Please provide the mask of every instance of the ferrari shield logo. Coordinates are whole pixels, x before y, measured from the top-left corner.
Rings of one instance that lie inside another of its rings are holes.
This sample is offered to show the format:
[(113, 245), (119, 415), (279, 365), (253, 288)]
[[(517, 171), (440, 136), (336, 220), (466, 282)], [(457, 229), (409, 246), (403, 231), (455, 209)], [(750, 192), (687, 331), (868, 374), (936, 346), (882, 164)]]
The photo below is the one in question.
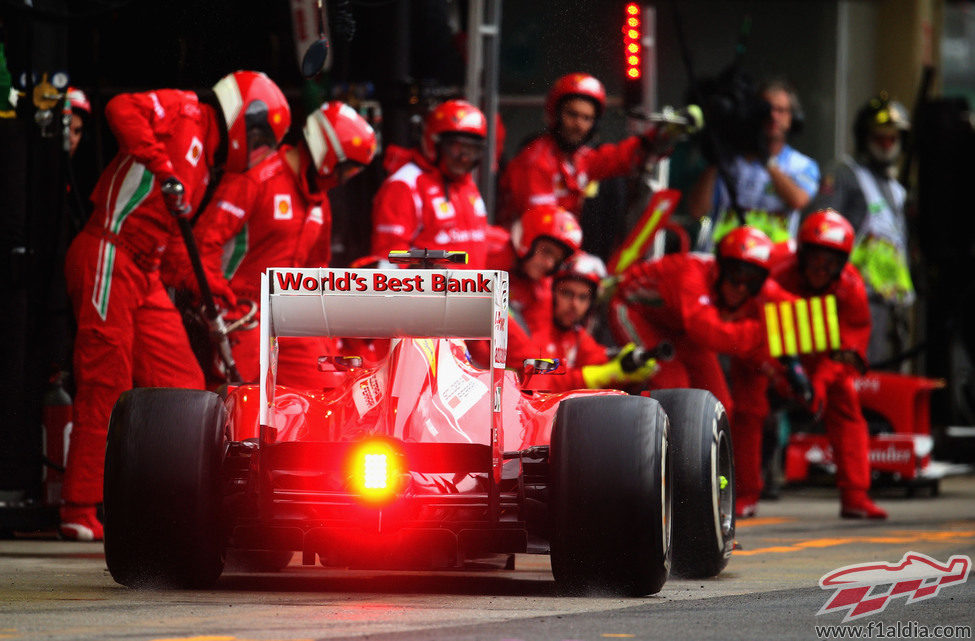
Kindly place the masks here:
[(274, 220), (290, 220), (293, 216), (293, 212), (291, 198), (290, 194), (274, 195)]

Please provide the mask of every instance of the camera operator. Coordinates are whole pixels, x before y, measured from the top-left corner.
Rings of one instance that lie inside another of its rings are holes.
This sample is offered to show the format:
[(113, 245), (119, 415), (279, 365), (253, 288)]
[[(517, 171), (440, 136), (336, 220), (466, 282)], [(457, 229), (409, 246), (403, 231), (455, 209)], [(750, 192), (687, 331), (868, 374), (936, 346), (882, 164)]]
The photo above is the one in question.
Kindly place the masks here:
[[(732, 158), (713, 158), (712, 163), (701, 175), (689, 194), (688, 208), (695, 220), (709, 214), (715, 222), (710, 244), (716, 243), (732, 229), (741, 224), (736, 208), (744, 215), (744, 224), (763, 230), (775, 244), (795, 237), (799, 222), (799, 211), (808, 204), (817, 191), (820, 173), (817, 163), (790, 146), (787, 141), (790, 134), (794, 134), (802, 124), (801, 109), (794, 89), (784, 80), (774, 79), (762, 84), (757, 93), (767, 105), (762, 105), (763, 112), (752, 117), (762, 124), (756, 128), (754, 144), (742, 144), (738, 138), (725, 142), (733, 149)], [(725, 162), (728, 177), (734, 184), (734, 196), (729, 196), (728, 190), (718, 176), (717, 161)], [(725, 132), (715, 131), (716, 136), (722, 137)], [(751, 129), (746, 122), (744, 130)]]

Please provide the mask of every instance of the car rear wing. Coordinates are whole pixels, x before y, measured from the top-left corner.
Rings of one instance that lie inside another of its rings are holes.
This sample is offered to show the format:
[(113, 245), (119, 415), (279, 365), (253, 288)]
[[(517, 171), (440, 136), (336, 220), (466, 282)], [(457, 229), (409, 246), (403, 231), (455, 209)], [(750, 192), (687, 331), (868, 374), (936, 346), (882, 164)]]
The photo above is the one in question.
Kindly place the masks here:
[[(429, 269), (281, 268), (271, 268), (262, 273), (260, 330), (261, 334), (260, 363), (261, 425), (269, 425), (277, 365), (274, 338), (282, 336), (329, 336), (363, 338), (437, 338), (490, 339), (493, 413), (496, 436), (500, 437), (501, 389), (506, 356), (509, 282), (507, 272), (493, 270)], [(496, 438), (496, 467), (500, 471), (500, 438)]]
[(508, 273), (499, 271), (432, 269), (341, 269), (323, 268), (293, 269), (270, 269), (262, 276), (262, 297), (266, 291), (267, 299), (262, 305), (262, 321), (269, 320), (270, 336), (332, 336), (368, 338), (422, 337), (487, 338), (494, 336), (496, 320), (507, 316)]

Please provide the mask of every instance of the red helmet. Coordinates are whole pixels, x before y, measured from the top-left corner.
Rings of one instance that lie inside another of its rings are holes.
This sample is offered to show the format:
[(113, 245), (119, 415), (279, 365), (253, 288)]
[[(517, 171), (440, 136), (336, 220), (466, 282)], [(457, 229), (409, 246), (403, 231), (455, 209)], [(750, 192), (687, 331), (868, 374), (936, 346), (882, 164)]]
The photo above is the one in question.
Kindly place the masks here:
[(734, 229), (722, 238), (717, 247), (716, 253), (719, 260), (736, 260), (754, 265), (766, 271), (770, 269), (774, 244), (765, 233), (756, 228), (747, 226), (742, 226)]
[(571, 254), (580, 250), (582, 242), (582, 230), (574, 215), (558, 205), (537, 205), (525, 211), (521, 218), (514, 223), (511, 230), (511, 241), (518, 257), (523, 259), (527, 257), (531, 251), (536, 240), (541, 237), (550, 238), (566, 246)]
[[(224, 77), (215, 84), (213, 88), (223, 114), (228, 136), (226, 170), (232, 172), (242, 172), (248, 168), (250, 150), (260, 145), (277, 146), (289, 129), (291, 121), (290, 110), (287, 100), (276, 84), (265, 73), (250, 71), (237, 71)], [(254, 130), (263, 131), (264, 136), (255, 141), (250, 133)]]
[(832, 209), (823, 209), (815, 212), (807, 217), (799, 229), (798, 240), (800, 250), (806, 245), (815, 245), (839, 251), (848, 255), (853, 249), (855, 234), (853, 227), (844, 216)]
[(377, 151), (377, 140), (375, 132), (365, 119), (347, 104), (335, 101), (325, 103), (307, 117), (303, 131), (305, 141), (312, 159), (313, 166), (320, 177), (333, 186), (344, 180), (371, 163)]
[(441, 136), (445, 134), (462, 134), (485, 139), (487, 135), (487, 125), (486, 118), (480, 110), (469, 102), (462, 100), (448, 100), (435, 107), (426, 117), (421, 143), (421, 150), (424, 156), (431, 162), (437, 162), (438, 146)]
[(91, 105), (85, 93), (81, 90), (74, 87), (68, 87), (66, 94), (66, 98), (72, 110), (77, 110), (83, 112), (83, 115), (90, 115), (91, 111)]
[(592, 100), (596, 106), (596, 118), (602, 114), (606, 103), (606, 94), (605, 89), (601, 82), (593, 76), (582, 73), (572, 73), (559, 78), (548, 93), (545, 104), (545, 111), (546, 125), (550, 128), (556, 127), (557, 119), (557, 112), (561, 102), (567, 97), (580, 97)]
[(586, 282), (592, 286), (594, 296), (598, 293), (601, 283), (608, 275), (605, 263), (597, 256), (584, 252), (578, 252), (566, 261), (553, 277), (553, 284), (568, 279), (574, 279)]

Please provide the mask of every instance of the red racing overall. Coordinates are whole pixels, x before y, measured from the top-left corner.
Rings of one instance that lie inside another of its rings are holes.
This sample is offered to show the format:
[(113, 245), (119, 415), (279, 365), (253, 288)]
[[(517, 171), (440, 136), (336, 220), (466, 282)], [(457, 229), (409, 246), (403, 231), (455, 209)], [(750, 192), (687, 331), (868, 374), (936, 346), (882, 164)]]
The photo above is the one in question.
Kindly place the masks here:
[[(802, 356), (802, 363), (811, 381), (815, 398), (823, 405), (823, 421), (832, 446), (834, 460), (836, 464), (837, 486), (841, 491), (864, 492), (871, 486), (868, 453), (868, 430), (854, 385), (855, 371), (851, 366), (832, 359), (827, 355)], [(835, 295), (842, 350), (852, 350), (864, 358), (871, 328), (870, 314), (864, 283), (855, 267), (847, 263), (837, 279), (823, 292), (812, 292), (805, 287), (800, 275), (798, 256), (793, 256), (774, 269), (770, 277), (791, 294), (804, 298), (819, 295)], [(761, 425), (757, 429), (757, 436), (753, 434), (755, 428), (740, 424), (733, 429), (740, 429), (742, 433), (734, 432), (736, 461), (736, 474), (746, 474), (738, 483), (743, 491), (755, 491), (756, 496), (760, 489)], [(750, 487), (740, 485), (746, 480)]]
[(374, 199), (373, 218), (372, 254), (385, 258), (391, 250), (405, 250), (414, 248), (467, 251), (469, 261), (467, 267), (471, 269), (484, 269), (487, 251), (486, 230), (487, 226), (486, 209), (477, 187), (469, 173), (456, 180), (447, 180), (442, 172), (430, 164), (418, 150), (411, 150), (411, 161), (403, 165), (384, 182)]
[(205, 191), (219, 135), (214, 109), (199, 103), (195, 93), (167, 89), (138, 94), (121, 94), (110, 101), (104, 111), (121, 150), (102, 174), (92, 196), (95, 211), (68, 251), (65, 267), (68, 288), (78, 325), (73, 362), (77, 391), (63, 494), (66, 503), (92, 505), (101, 501), (106, 434), (111, 411), (120, 394), (135, 385), (203, 388), (203, 375), (192, 352), (179, 315), (160, 282), (158, 266), (169, 239), (176, 233), (177, 225), (163, 202), (159, 182), (174, 175), (185, 185), (187, 201), (196, 208)]
[(608, 143), (595, 148), (584, 145), (570, 153), (561, 151), (553, 133), (545, 133), (530, 142), (508, 164), (500, 180), (501, 203), (498, 215), (498, 224), (508, 227), (531, 207), (543, 204), (557, 204), (580, 218), (587, 188), (590, 182), (627, 174), (636, 168), (645, 156), (640, 137), (630, 137), (616, 144)]
[(611, 302), (609, 322), (614, 335), (619, 343), (633, 342), (650, 349), (664, 341), (671, 343), (676, 353), (672, 361), (659, 361), (660, 370), (650, 380), (651, 387), (659, 389), (692, 387), (712, 391), (731, 416), (734, 406), (716, 353), (725, 353), (733, 356), (750, 357), (765, 346), (764, 327), (757, 319), (757, 303), (753, 297), (731, 315), (721, 313), (716, 305), (718, 266), (713, 256), (701, 254), (668, 254), (657, 260), (640, 263), (628, 269), (620, 286), (620, 290)]
[[(331, 214), (328, 201), (322, 192), (310, 189), (306, 179), (311, 159), (303, 144), (298, 147), (298, 172), (294, 171), (285, 158), (292, 147), (284, 146), (244, 173), (225, 175), (208, 206), (199, 219), (194, 231), (209, 280), (228, 282), (237, 299), (260, 300), (261, 273), (269, 267), (326, 267), (330, 259)], [(328, 353), (325, 339), (280, 338), (277, 383), (310, 389), (321, 386), (322, 373), (317, 370), (317, 357)], [(246, 382), (257, 382), (259, 377), (260, 331), (256, 327), (249, 330), (237, 330), (230, 334), (232, 350), (241, 377)]]

